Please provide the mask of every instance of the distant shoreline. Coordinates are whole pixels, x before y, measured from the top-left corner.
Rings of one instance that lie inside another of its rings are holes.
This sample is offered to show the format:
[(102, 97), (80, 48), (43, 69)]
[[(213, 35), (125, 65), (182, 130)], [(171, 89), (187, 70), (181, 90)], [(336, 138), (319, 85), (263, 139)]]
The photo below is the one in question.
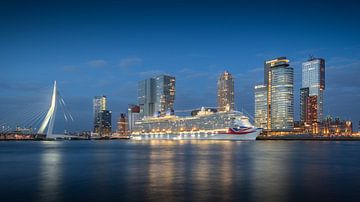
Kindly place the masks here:
[[(360, 137), (309, 137), (304, 137), (284, 136), (258, 136), (255, 140), (262, 141), (360, 141)], [(88, 140), (102, 141), (113, 140), (128, 140), (131, 138), (113, 138), (109, 139), (105, 138), (102, 138), (98, 139), (64, 139), (59, 141), (75, 141)], [(40, 138), (38, 139), (0, 139), (0, 143), (2, 141), (58, 141), (60, 140), (46, 139)], [(207, 141), (205, 140), (200, 140), (203, 141)]]
[(259, 136), (255, 139), (258, 140), (276, 140), (295, 141), (360, 141), (360, 137), (354, 137), (356, 136), (350, 137), (311, 137), (303, 137), (285, 136)]

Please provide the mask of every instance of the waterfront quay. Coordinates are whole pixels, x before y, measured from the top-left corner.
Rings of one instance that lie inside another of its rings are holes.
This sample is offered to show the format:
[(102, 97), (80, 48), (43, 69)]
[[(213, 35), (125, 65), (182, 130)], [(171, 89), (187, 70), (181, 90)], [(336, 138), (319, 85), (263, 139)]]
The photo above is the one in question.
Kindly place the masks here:
[(282, 136), (276, 135), (261, 135), (256, 138), (256, 140), (281, 140), (290, 141), (294, 140), (303, 141), (360, 141), (360, 136), (358, 135), (348, 135), (328, 136), (318, 136), (303, 134), (296, 134), (292, 135), (280, 135)]
[[(44, 134), (24, 134), (12, 132), (13, 133), (0, 133), (0, 141), (40, 141), (45, 140), (43, 141), (50, 140), (129, 140), (131, 137), (131, 135), (121, 135), (117, 134), (109, 136), (103, 137), (88, 137), (80, 136), (74, 137), (76, 136), (59, 135), (55, 137), (51, 138), (47, 138)], [(326, 136), (316, 136), (305, 134), (294, 134), (290, 135), (260, 135), (255, 139), (260, 141), (271, 140), (282, 140), (289, 141), (293, 140), (304, 141), (360, 141), (360, 135), (356, 134), (352, 135)]]

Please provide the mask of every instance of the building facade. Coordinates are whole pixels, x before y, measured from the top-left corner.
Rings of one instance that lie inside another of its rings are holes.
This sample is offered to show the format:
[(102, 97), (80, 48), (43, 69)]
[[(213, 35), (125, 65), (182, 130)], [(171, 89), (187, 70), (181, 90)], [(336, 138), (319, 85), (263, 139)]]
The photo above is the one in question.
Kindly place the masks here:
[(175, 77), (167, 75), (159, 75), (152, 78), (147, 79), (139, 82), (138, 87), (138, 101), (140, 109), (140, 117), (164, 116), (168, 111), (174, 111), (175, 91)]
[(140, 118), (140, 107), (136, 105), (130, 105), (128, 109), (128, 129), (130, 132), (133, 130), (136, 120), (137, 122)]
[[(315, 58), (311, 57), (308, 61), (302, 63), (302, 88), (308, 88), (309, 94), (309, 96), (316, 96), (317, 98), (317, 103), (316, 110), (317, 116), (316, 122), (321, 122), (323, 119), (323, 101), (325, 86), (325, 60), (321, 58)], [(301, 109), (306, 108), (303, 106), (301, 106)], [(304, 117), (300, 117), (301, 121)]]
[(126, 119), (126, 115), (123, 113), (121, 113), (119, 118), (117, 122), (117, 128), (116, 132), (121, 135), (127, 135), (128, 133), (128, 120)]
[(153, 78), (148, 78), (150, 79), (143, 80), (138, 83), (138, 101), (140, 109), (140, 116), (142, 117), (146, 117), (153, 116), (154, 114), (154, 106), (155, 86), (155, 82)]
[(285, 57), (281, 57), (271, 60), (265, 61), (264, 68), (264, 80), (265, 78), (264, 84), (267, 89), (267, 100), (266, 98), (267, 106), (267, 111), (266, 116), (267, 126), (266, 128), (271, 131), (289, 131), (293, 130), (294, 126), (294, 98), (293, 94), (294, 78), (294, 72), (293, 68), (289, 64), (289, 60)]
[(218, 111), (224, 111), (229, 112), (227, 111), (232, 111), (235, 109), (234, 96), (234, 80), (231, 74), (227, 71), (226, 71), (219, 77), (217, 85), (218, 92), (217, 90), (217, 97)]
[(255, 126), (258, 127), (265, 129), (267, 129), (267, 115), (268, 117), (267, 110), (267, 86), (263, 85), (257, 85), (254, 90), (255, 96)]
[(111, 132), (111, 111), (107, 110), (107, 100), (106, 96), (95, 96), (93, 100), (93, 114), (94, 118), (93, 127), (93, 132), (101, 135), (110, 134)]
[(174, 111), (175, 91), (175, 77), (167, 75), (161, 75), (154, 77), (155, 83), (155, 93), (154, 112), (161, 116), (163, 116), (168, 112)]
[(307, 104), (307, 100), (309, 96), (309, 88), (301, 88), (300, 91), (300, 123), (304, 124), (306, 122), (307, 112), (307, 107), (306, 109)]
[(111, 134), (112, 127), (111, 126), (111, 122), (112, 112), (108, 110), (101, 110), (97, 115), (96, 123), (94, 126), (94, 132), (99, 134), (101, 136), (107, 136)]

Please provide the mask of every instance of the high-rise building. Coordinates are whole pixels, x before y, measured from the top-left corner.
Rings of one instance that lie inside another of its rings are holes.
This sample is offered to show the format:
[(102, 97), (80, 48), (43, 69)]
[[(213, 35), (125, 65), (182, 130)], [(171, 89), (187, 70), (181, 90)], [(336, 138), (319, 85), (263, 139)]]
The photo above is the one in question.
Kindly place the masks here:
[(93, 100), (93, 113), (94, 115), (98, 113), (98, 112), (102, 110), (106, 110), (106, 100), (107, 102), (106, 96), (95, 96)]
[(155, 77), (154, 76), (155, 84), (155, 93), (154, 112), (159, 114), (162, 116), (169, 112), (169, 113), (174, 110), (175, 92), (175, 77), (167, 75), (160, 75)]
[(267, 105), (267, 86), (263, 85), (256, 85), (254, 90), (255, 96), (255, 126), (258, 127), (262, 128), (267, 129)]
[(154, 108), (155, 84), (155, 80), (152, 78), (148, 78), (150, 79), (143, 80), (139, 82), (138, 87), (138, 101), (140, 109), (140, 116), (143, 117), (153, 116), (154, 114)]
[(147, 79), (139, 82), (138, 91), (138, 99), (140, 110), (140, 117), (161, 116), (165, 115), (169, 111), (174, 111), (175, 91), (175, 77), (167, 75), (159, 75), (152, 78)]
[(218, 91), (217, 95), (218, 111), (233, 111), (235, 107), (234, 100), (234, 80), (231, 74), (227, 71), (224, 72), (224, 73), (220, 75), (217, 85)]
[[(309, 96), (316, 96), (317, 98), (317, 108), (316, 106), (317, 112), (317, 118), (316, 122), (321, 122), (323, 119), (323, 101), (325, 86), (325, 60), (321, 58), (315, 58), (311, 57), (307, 62), (302, 63), (302, 88), (308, 88), (309, 90)], [(301, 119), (304, 117), (300, 117)]]
[(285, 57), (281, 57), (271, 60), (265, 61), (264, 71), (267, 75), (264, 76), (265, 80), (264, 83), (267, 87), (267, 129), (274, 131), (288, 131), (293, 130), (294, 124), (294, 100), (293, 93), (294, 77), (294, 73), (293, 69), (289, 64), (289, 60)]
[(98, 116), (97, 122), (94, 127), (94, 132), (99, 134), (101, 136), (106, 135), (110, 135), (111, 133), (111, 118), (112, 112), (108, 110), (102, 110), (98, 113), (97, 118)]
[(309, 88), (301, 88), (300, 91), (300, 121), (303, 125), (306, 121), (307, 113), (307, 107), (306, 109), (307, 101), (307, 100), (309, 96)]
[(106, 103), (107, 103), (107, 99), (106, 96), (95, 96), (93, 100), (93, 107), (94, 123), (94, 127), (93, 132), (98, 133), (101, 135), (110, 134), (111, 132), (111, 111), (107, 110)]

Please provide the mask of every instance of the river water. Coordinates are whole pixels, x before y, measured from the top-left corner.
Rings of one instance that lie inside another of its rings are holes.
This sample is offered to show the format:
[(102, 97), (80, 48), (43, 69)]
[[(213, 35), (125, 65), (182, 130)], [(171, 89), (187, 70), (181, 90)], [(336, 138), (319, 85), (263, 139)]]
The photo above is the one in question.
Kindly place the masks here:
[(310, 141), (170, 141), (163, 140), (145, 141), (118, 141), (39, 141), (17, 142), (0, 142), (0, 201), (142, 201), (146, 200), (155, 201), (360, 201), (360, 142)]

